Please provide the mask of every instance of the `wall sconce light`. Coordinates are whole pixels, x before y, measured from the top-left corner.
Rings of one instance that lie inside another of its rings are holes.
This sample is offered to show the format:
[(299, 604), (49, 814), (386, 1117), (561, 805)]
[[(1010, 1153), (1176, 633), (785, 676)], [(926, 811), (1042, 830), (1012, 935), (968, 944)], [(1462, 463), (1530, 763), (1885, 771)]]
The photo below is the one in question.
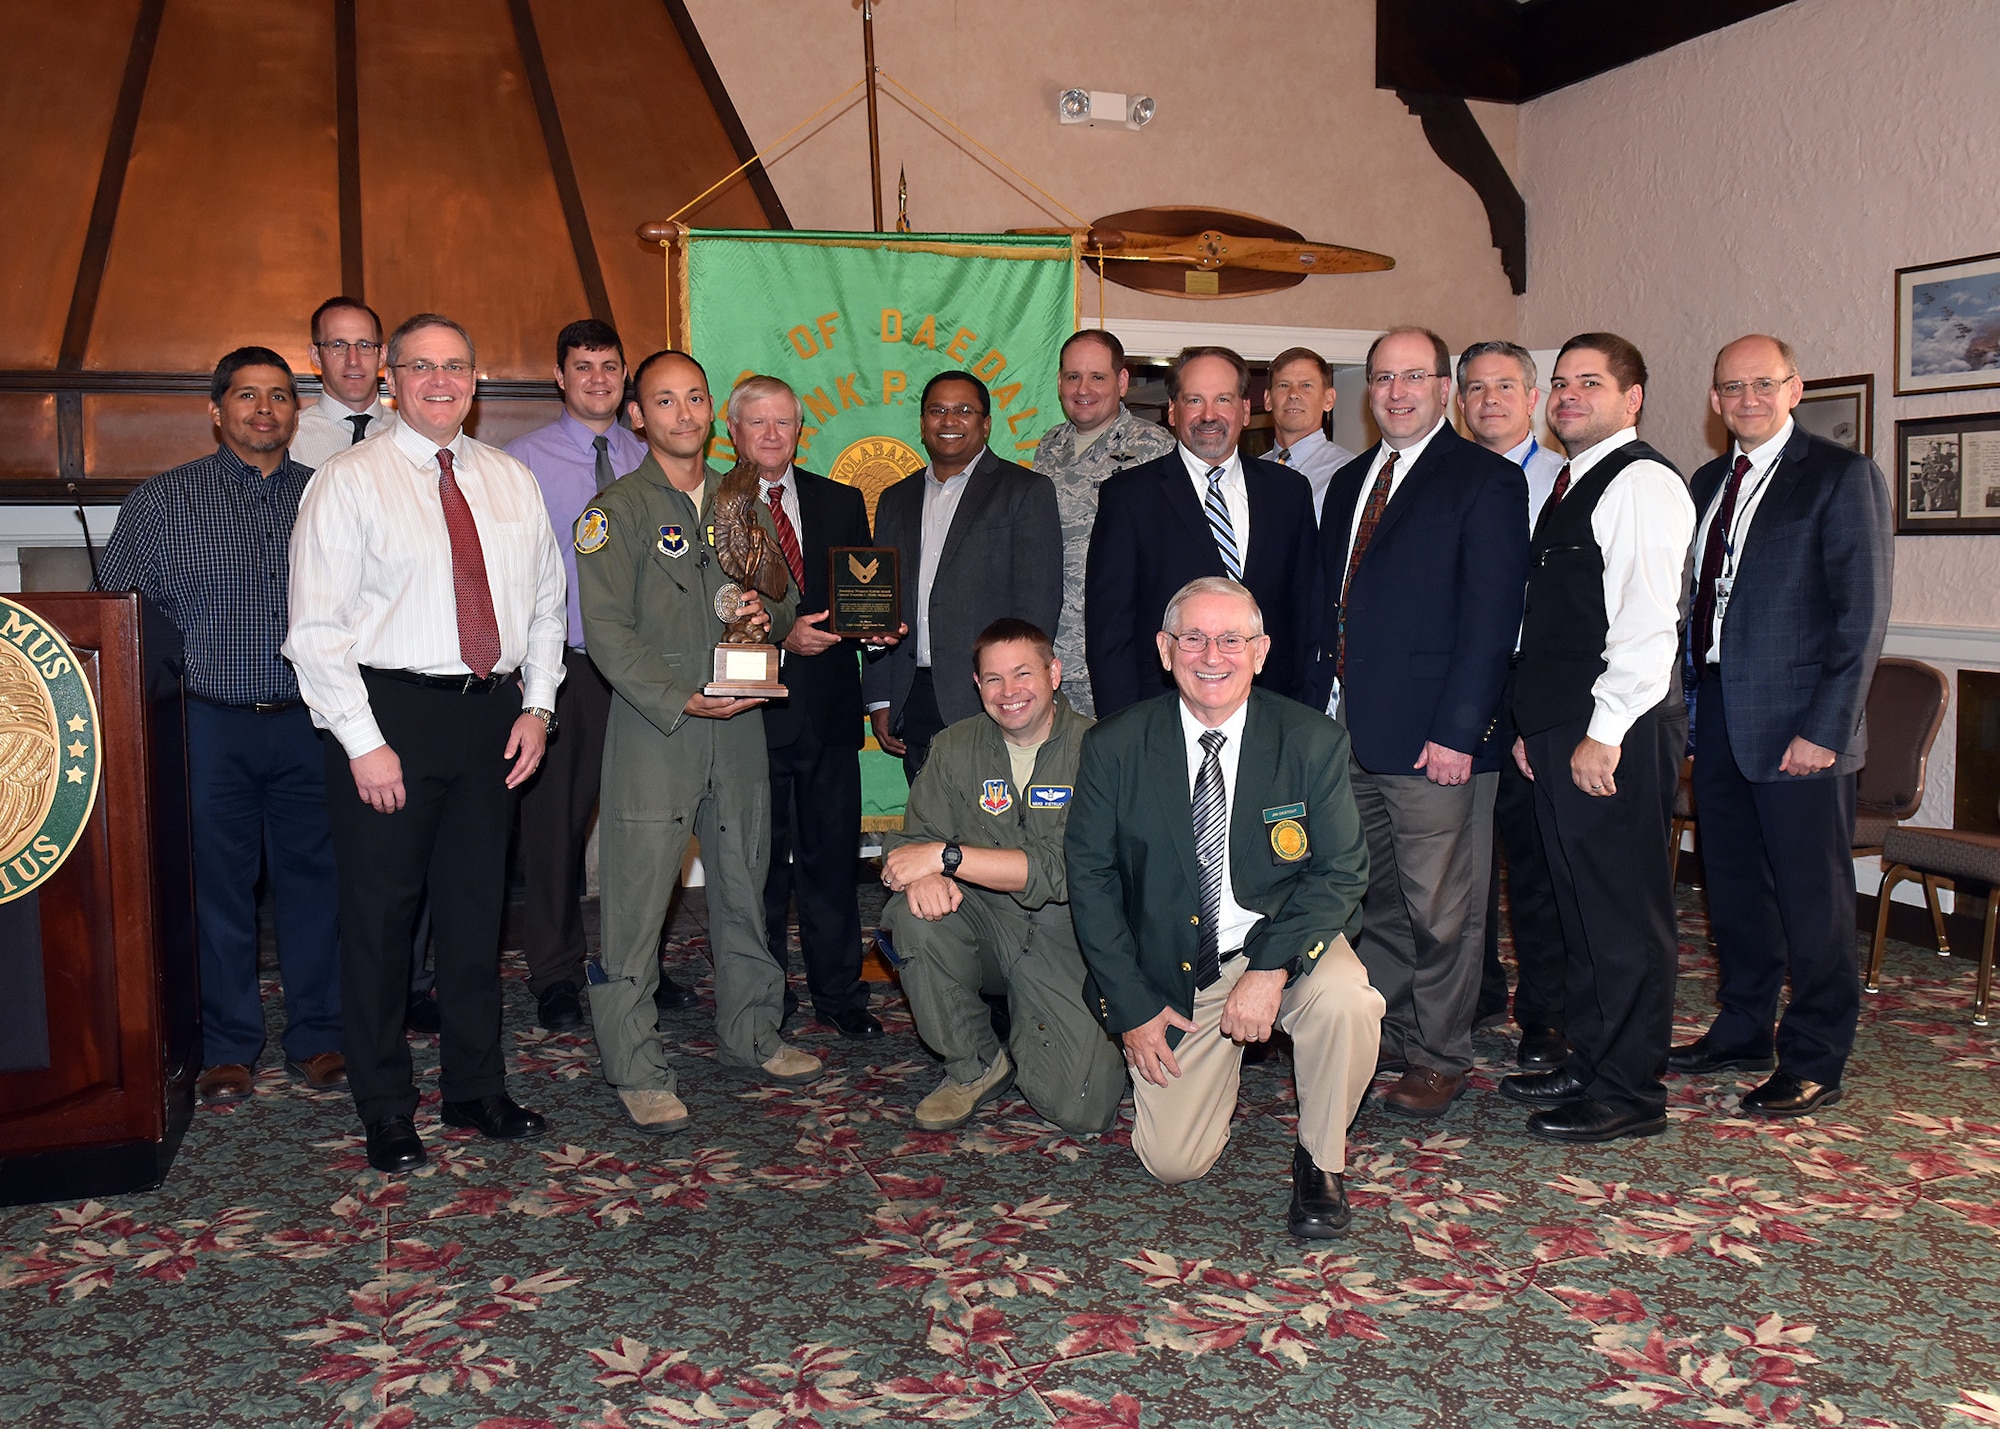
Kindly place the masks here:
[(1063, 90), (1057, 98), (1057, 113), (1061, 124), (1085, 124), (1095, 127), (1119, 126), (1136, 130), (1150, 122), (1156, 111), (1155, 101), (1148, 96), (1070, 88)]

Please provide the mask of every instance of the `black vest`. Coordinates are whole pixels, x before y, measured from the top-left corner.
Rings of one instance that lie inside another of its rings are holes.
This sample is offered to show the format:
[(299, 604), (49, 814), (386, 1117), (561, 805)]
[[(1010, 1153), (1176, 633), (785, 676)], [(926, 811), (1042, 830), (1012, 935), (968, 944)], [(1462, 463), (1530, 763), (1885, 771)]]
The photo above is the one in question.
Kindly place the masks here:
[[(1603, 654), (1608, 625), (1603, 586), (1604, 561), (1592, 527), (1593, 511), (1613, 478), (1635, 461), (1652, 460), (1680, 473), (1664, 456), (1644, 442), (1636, 439), (1610, 452), (1570, 487), (1560, 503), (1545, 509), (1532, 537), (1521, 643), (1514, 670), (1512, 715), (1521, 734), (1533, 735), (1567, 722), (1589, 719), (1595, 707), (1591, 688), (1607, 666)], [(1678, 710), (1682, 703), (1679, 657), (1675, 659), (1672, 685), (1662, 706)], [(1686, 562), (1682, 574), (1682, 622), (1686, 621)]]

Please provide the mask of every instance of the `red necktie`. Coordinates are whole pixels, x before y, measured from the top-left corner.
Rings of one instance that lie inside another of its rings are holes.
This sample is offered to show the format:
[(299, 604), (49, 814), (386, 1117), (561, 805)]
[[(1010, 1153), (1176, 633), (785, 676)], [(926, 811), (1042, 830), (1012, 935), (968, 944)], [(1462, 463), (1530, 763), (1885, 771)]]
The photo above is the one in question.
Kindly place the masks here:
[(1565, 462), (1560, 471), (1547, 503), (1553, 505), (1559, 503), (1568, 490), (1571, 480), (1571, 468), (1569, 463)]
[(802, 593), (804, 576), (802, 553), (797, 533), (782, 506), (783, 484), (779, 483), (769, 487), (767, 499), (777, 536), (795, 585)]
[(1693, 644), (1695, 675), (1698, 679), (1705, 670), (1710, 649), (1716, 602), (1716, 582), (1721, 572), (1741, 482), (1750, 465), (1747, 455), (1739, 454), (1724, 489), (1721, 500), (1709, 529), (1704, 549), (1690, 633)]
[(1377, 476), (1357, 528), (1348, 560), (1340, 595), (1340, 611), (1336, 648), (1336, 678), (1344, 680), (1345, 632), (1348, 605), (1347, 596), (1356, 572), (1388, 503), (1393, 476), (1400, 454), (1392, 450)]
[(502, 652), (497, 621), (478, 531), (471, 510), (455, 479), (452, 453), (442, 448), (437, 454), (440, 471), (440, 497), (451, 543), (453, 580), (461, 658), (474, 674), (483, 679), (491, 674)]

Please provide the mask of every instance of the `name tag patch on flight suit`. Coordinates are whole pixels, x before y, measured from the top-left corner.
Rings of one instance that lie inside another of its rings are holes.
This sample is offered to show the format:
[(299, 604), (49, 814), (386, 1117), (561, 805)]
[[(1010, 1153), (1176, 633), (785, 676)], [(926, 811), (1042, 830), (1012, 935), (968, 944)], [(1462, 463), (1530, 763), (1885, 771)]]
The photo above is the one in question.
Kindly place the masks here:
[(1309, 840), (1303, 822), (1306, 810), (1302, 802), (1263, 810), (1263, 819), (1269, 827), (1269, 836), (1274, 862), (1287, 864), (1301, 861), (1310, 854)]
[(576, 551), (582, 554), (591, 554), (602, 548), (607, 543), (609, 536), (608, 520), (601, 508), (591, 507), (583, 512), (576, 525), (573, 544)]
[(985, 812), (996, 816), (1005, 812), (1012, 807), (1012, 796), (1007, 781), (1000, 779), (991, 779), (983, 782), (980, 806)]
[(1074, 792), (1071, 786), (1029, 786), (1026, 791), (1028, 806), (1032, 809), (1056, 808), (1068, 805)]
[(660, 536), (657, 549), (662, 553), (674, 557), (684, 556), (690, 547), (681, 525), (664, 525), (659, 528)]

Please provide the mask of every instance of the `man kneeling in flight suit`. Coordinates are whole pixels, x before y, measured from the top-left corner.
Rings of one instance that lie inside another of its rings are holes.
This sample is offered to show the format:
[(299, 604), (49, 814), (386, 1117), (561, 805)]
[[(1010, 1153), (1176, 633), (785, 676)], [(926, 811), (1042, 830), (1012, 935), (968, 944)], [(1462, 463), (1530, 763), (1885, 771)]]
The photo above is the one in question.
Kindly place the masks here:
[[(1100, 1133), (1113, 1121), (1125, 1084), (1122, 1056), (1082, 1001), (1084, 967), (1071, 923), (1063, 851), (1067, 814), (1083, 737), (1094, 722), (1074, 710), (1059, 689), (1062, 670), (1048, 634), (1024, 620), (1006, 618), (989, 625), (975, 640), (972, 663), (985, 712), (954, 724), (938, 736), (909, 796), (902, 832), (887, 836), (883, 883), (895, 893), (881, 919), (903, 961), (901, 977), (918, 1033), (946, 1062), (946, 1080), (916, 1108), (915, 1125), (933, 1131), (954, 1129), (1015, 1083), (1037, 1113), (1070, 1133)], [(981, 992), (1007, 994), (1013, 1023), (1009, 1046), (1001, 1048)]]

